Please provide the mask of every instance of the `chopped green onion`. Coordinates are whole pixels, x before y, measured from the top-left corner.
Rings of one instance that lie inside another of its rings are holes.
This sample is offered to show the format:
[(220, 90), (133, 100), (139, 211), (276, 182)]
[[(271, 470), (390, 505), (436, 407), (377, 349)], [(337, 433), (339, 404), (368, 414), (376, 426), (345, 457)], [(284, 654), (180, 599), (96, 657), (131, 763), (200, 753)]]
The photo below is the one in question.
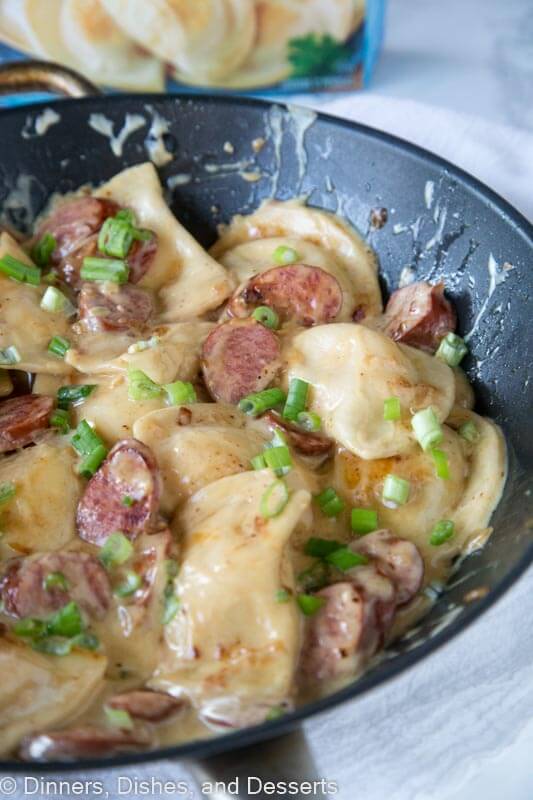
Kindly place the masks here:
[(309, 432), (315, 432), (320, 430), (322, 423), (320, 416), (314, 412), (310, 411), (301, 411), (297, 416), (297, 422), (300, 427)]
[(71, 439), (71, 443), (75, 450), (81, 455), (88, 455), (97, 447), (104, 444), (102, 440), (86, 420), (81, 420), (76, 429), (76, 430)]
[(320, 589), (327, 585), (329, 581), (329, 566), (322, 560), (317, 560), (317, 561), (298, 575), (298, 584), (306, 591), (315, 591)]
[(98, 445), (96, 448), (84, 457), (78, 466), (78, 472), (81, 476), (89, 479), (95, 474), (108, 454), (108, 449), (103, 445)]
[(162, 387), (153, 381), (140, 369), (128, 368), (128, 396), (130, 400), (137, 401), (143, 401), (153, 399), (160, 397), (163, 391)]
[(428, 407), (414, 414), (411, 420), (411, 424), (416, 438), (423, 450), (427, 451), (433, 448), (443, 440), (443, 432), (439, 421), (433, 409), (434, 408)]
[(378, 528), (378, 518), (377, 511), (371, 509), (355, 508), (351, 512), (351, 529), (356, 533), (363, 535), (370, 533)]
[(266, 449), (280, 446), (288, 446), (288, 442), (286, 434), (279, 428), (275, 428), (271, 441), (266, 444), (265, 447)]
[(277, 446), (266, 449), (263, 455), (266, 466), (274, 470), (277, 475), (280, 476), (287, 474), (293, 466), (291, 455), (288, 447), (284, 445), (282, 446)]
[(279, 327), (279, 316), (274, 310), (267, 306), (258, 306), (252, 314), (252, 317), (266, 327), (275, 330)]
[(16, 494), (16, 488), (13, 482), (9, 481), (0, 484), (0, 505), (4, 504), (11, 500)]
[(382, 499), (385, 504), (390, 504), (396, 507), (405, 504), (409, 498), (410, 490), (410, 485), (408, 481), (393, 474), (388, 474), (385, 479), (382, 494)]
[(71, 639), (70, 641), (72, 646), (94, 651), (98, 648), (100, 644), (98, 638), (94, 634), (84, 631)]
[(50, 591), (54, 589), (59, 589), (62, 591), (67, 591), (69, 587), (69, 584), (65, 575), (61, 572), (53, 572), (48, 574), (45, 578), (43, 582), (43, 586), (46, 591)]
[(56, 283), (59, 277), (57, 272), (54, 268), (49, 271), (42, 276), (42, 281), (47, 284), (52, 285)]
[(21, 619), (15, 623), (12, 629), (13, 633), (18, 636), (32, 638), (41, 636), (46, 633), (46, 622), (43, 620), (28, 617)]
[(175, 593), (173, 583), (169, 583), (164, 595), (164, 608), (162, 616), (162, 624), (165, 625), (169, 623), (175, 616), (180, 607), (180, 603), (179, 599)]
[(0, 260), (0, 272), (4, 274), (8, 277), (16, 281), (23, 283), (28, 283), (37, 287), (40, 284), (41, 274), (40, 268), (26, 264), (16, 259), (7, 253)]
[(164, 561), (164, 565), (166, 573), (169, 578), (173, 578), (177, 576), (179, 572), (179, 565), (176, 560), (168, 558)]
[(105, 221), (100, 230), (98, 238), (98, 250), (106, 255), (122, 259), (126, 257), (133, 243), (132, 226), (130, 222), (121, 218), (116, 218), (109, 217)]
[(273, 259), (275, 263), (281, 266), (298, 262), (300, 260), (300, 256), (297, 251), (290, 247), (281, 245), (274, 250)]
[(136, 592), (142, 585), (142, 579), (140, 575), (132, 570), (126, 572), (124, 583), (123, 581), (114, 591), (115, 595), (122, 598), (130, 596)]
[(190, 404), (197, 402), (197, 396), (193, 384), (189, 382), (176, 381), (170, 384), (164, 384), (162, 388), (166, 392), (168, 401), (170, 405)]
[(352, 551), (346, 547), (341, 547), (336, 550), (325, 557), (326, 561), (333, 566), (342, 571), (346, 571), (354, 567), (368, 564), (368, 559), (364, 556), (358, 553)]
[(133, 554), (133, 545), (122, 532), (118, 531), (111, 534), (106, 540), (99, 554), (99, 559), (106, 568), (110, 569), (123, 564), (130, 559)]
[(85, 257), (80, 271), (80, 275), (83, 280), (90, 281), (108, 281), (122, 284), (127, 282), (129, 275), (129, 268), (124, 260), (93, 257)]
[(453, 521), (447, 520), (442, 520), (437, 522), (430, 535), (430, 544), (434, 546), (440, 546), (450, 539), (454, 534), (454, 525)]
[(276, 602), (281, 603), (285, 603), (289, 601), (291, 597), (291, 595), (286, 589), (282, 588), (276, 592)]
[(289, 500), (289, 494), (288, 489), (283, 480), (276, 480), (266, 489), (261, 499), (260, 506), (260, 512), (263, 518), (268, 519), (278, 516), (285, 508)]
[(283, 417), (292, 421), (296, 421), (299, 413), (305, 410), (309, 388), (309, 383), (298, 378), (293, 378), (290, 382), (286, 402), (282, 414)]
[(383, 417), (385, 421), (396, 421), (401, 419), (401, 410), (400, 401), (398, 397), (393, 396), (384, 400), (384, 406)]
[(22, 359), (17, 347), (12, 345), (4, 349), (5, 350), (0, 350), (0, 364), (4, 366), (8, 366), (13, 365), (20, 362)]
[(74, 601), (71, 601), (62, 608), (57, 611), (47, 622), (47, 634), (52, 636), (56, 635), (59, 636), (72, 637), (82, 632), (84, 625), (80, 610), (78, 606)]
[(273, 388), (264, 390), (260, 392), (248, 395), (240, 400), (238, 406), (241, 411), (250, 416), (258, 416), (284, 402), (286, 397), (284, 392), (277, 388)]
[(262, 453), (252, 458), (250, 462), (254, 470), (258, 470), (265, 469), (267, 466), (263, 452)]
[(286, 711), (282, 706), (273, 706), (268, 712), (265, 718), (265, 721), (273, 721), (280, 718), (285, 715)]
[(48, 286), (41, 299), (40, 306), (42, 310), (52, 313), (65, 313), (68, 317), (76, 313), (76, 309), (67, 297), (60, 290), (53, 286)]
[(89, 396), (96, 387), (96, 385), (84, 384), (78, 385), (69, 385), (60, 387), (57, 393), (58, 407), (63, 410), (67, 409), (72, 405), (78, 405)]
[(70, 424), (68, 411), (61, 409), (55, 409), (51, 415), (49, 422), (51, 427), (58, 429), (61, 434), (67, 434), (70, 429)]
[(437, 449), (432, 449), (431, 453), (435, 466), (435, 470), (437, 477), (443, 480), (446, 480), (450, 479), (450, 473), (447, 455), (443, 450)]
[(316, 595), (300, 594), (297, 597), (298, 604), (302, 612), (307, 616), (311, 616), (318, 612), (318, 610), (325, 604), (325, 598), (314, 596)]
[(50, 638), (45, 636), (45, 637), (34, 639), (31, 644), (33, 649), (39, 652), (47, 655), (64, 656), (68, 655), (71, 651), (72, 647), (72, 639), (66, 638)]
[(136, 224), (136, 219), (133, 210), (125, 208), (118, 211), (115, 216), (115, 219), (121, 220), (126, 222), (133, 226), (137, 225)]
[(51, 256), (57, 245), (55, 237), (51, 234), (47, 232), (33, 247), (31, 251), (31, 255), (32, 259), (37, 266), (43, 268), (49, 264)]
[(64, 358), (71, 345), (69, 340), (63, 337), (59, 336), (54, 336), (50, 341), (47, 348), (49, 352), (61, 358)]
[(435, 355), (445, 361), (450, 367), (454, 367), (458, 366), (462, 359), (468, 352), (468, 348), (465, 343), (463, 338), (453, 333), (448, 333), (441, 341), (437, 351)]
[(157, 347), (160, 342), (160, 336), (155, 335), (146, 340), (140, 340), (129, 346), (127, 350), (128, 354), (133, 354)]
[(344, 510), (345, 506), (344, 502), (337, 493), (333, 487), (328, 487), (315, 497), (315, 499), (324, 514), (329, 517), (337, 516)]
[(135, 501), (132, 497), (128, 495), (124, 495), (122, 498), (122, 504), (126, 507), (131, 507), (134, 505)]
[(131, 716), (126, 710), (112, 708), (108, 706), (104, 706), (104, 710), (108, 723), (112, 726), (124, 730), (132, 730), (134, 726)]
[(480, 435), (478, 430), (476, 426), (473, 421), (470, 420), (461, 425), (458, 431), (459, 434), (462, 438), (471, 443), (474, 443), (478, 441)]
[(315, 537), (311, 537), (306, 542), (304, 550), (305, 554), (311, 556), (319, 558), (324, 558), (344, 546), (341, 542)]

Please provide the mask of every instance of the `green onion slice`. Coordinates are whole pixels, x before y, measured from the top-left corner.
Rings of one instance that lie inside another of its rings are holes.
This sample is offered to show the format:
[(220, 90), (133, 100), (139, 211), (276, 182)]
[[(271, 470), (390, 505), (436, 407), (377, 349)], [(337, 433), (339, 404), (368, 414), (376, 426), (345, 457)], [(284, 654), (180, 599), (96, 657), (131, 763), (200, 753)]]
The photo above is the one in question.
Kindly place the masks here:
[(437, 522), (430, 535), (430, 544), (434, 546), (440, 546), (453, 537), (455, 530), (453, 521), (447, 520), (442, 520)]
[(289, 472), (293, 465), (292, 459), (289, 449), (286, 445), (281, 446), (276, 446), (266, 449), (263, 456), (266, 466), (274, 470), (277, 476), (283, 476)]
[(164, 384), (162, 388), (166, 392), (169, 405), (191, 404), (197, 402), (197, 396), (193, 384), (189, 382), (177, 381), (169, 384)]
[(63, 337), (59, 336), (54, 336), (48, 344), (48, 351), (53, 354), (61, 358), (64, 358), (71, 345), (69, 340)]
[(121, 565), (130, 559), (133, 554), (134, 549), (132, 544), (122, 532), (118, 531), (111, 534), (106, 540), (99, 554), (99, 559), (106, 568), (110, 569)]
[(166, 625), (175, 617), (180, 605), (179, 599), (175, 593), (173, 583), (169, 582), (166, 588), (170, 587), (170, 589), (165, 591), (164, 598), (164, 607), (162, 617), (162, 624)]
[(429, 407), (414, 414), (411, 420), (411, 424), (416, 438), (423, 450), (428, 451), (443, 441), (443, 433), (442, 428), (433, 408)]
[(262, 517), (266, 519), (272, 518), (278, 516), (285, 508), (289, 500), (289, 492), (284, 480), (276, 480), (266, 489), (261, 499), (260, 506), (260, 512)]
[(135, 499), (128, 495), (124, 495), (122, 498), (121, 502), (123, 506), (128, 507), (132, 507), (135, 503)]
[(351, 527), (354, 532), (358, 534), (363, 535), (370, 533), (378, 528), (378, 512), (372, 509), (354, 508), (351, 512)]
[(19, 363), (22, 359), (19, 351), (17, 347), (12, 345), (0, 351), (0, 365), (4, 366), (8, 366), (13, 365)]
[(129, 268), (124, 260), (93, 257), (85, 257), (80, 271), (81, 279), (88, 281), (107, 281), (122, 284), (127, 282), (129, 275)]
[(286, 397), (284, 392), (281, 389), (275, 388), (264, 390), (260, 392), (248, 395), (240, 400), (238, 406), (241, 411), (250, 416), (258, 416), (284, 402)]
[(50, 426), (57, 429), (62, 434), (67, 434), (70, 430), (70, 424), (68, 411), (61, 409), (55, 409), (52, 413), (49, 420)]
[(71, 405), (77, 405), (83, 402), (92, 392), (96, 387), (96, 385), (86, 384), (81, 384), (79, 385), (71, 385), (63, 386), (58, 389), (57, 395), (58, 407), (64, 410), (68, 409)]
[(108, 453), (108, 449), (103, 445), (98, 445), (93, 451), (85, 456), (79, 464), (78, 471), (80, 475), (88, 479), (94, 475), (105, 459)]
[(258, 470), (265, 469), (267, 466), (264, 455), (265, 454), (261, 453), (256, 456), (252, 458), (250, 462), (253, 469)]
[(50, 591), (54, 589), (59, 589), (62, 591), (67, 591), (69, 587), (69, 584), (65, 575), (61, 572), (52, 572), (45, 577), (43, 581), (43, 586), (46, 591)]
[(474, 443), (478, 441), (480, 435), (478, 430), (476, 426), (473, 421), (469, 420), (460, 426), (458, 432), (461, 437), (470, 443)]
[(310, 411), (302, 411), (297, 416), (297, 422), (300, 427), (309, 432), (315, 432), (321, 429), (322, 422), (320, 416), (314, 412)]
[(124, 581), (120, 585), (115, 588), (114, 593), (117, 596), (121, 598), (128, 597), (135, 593), (142, 585), (142, 579), (140, 575), (132, 570), (126, 572)]
[(81, 420), (76, 429), (76, 430), (71, 439), (71, 443), (75, 450), (81, 455), (88, 455), (97, 447), (104, 444), (102, 440), (86, 420)]
[(326, 516), (331, 517), (337, 516), (345, 509), (345, 504), (333, 487), (328, 487), (315, 497), (315, 499), (322, 511)]
[(16, 492), (16, 488), (14, 482), (8, 481), (0, 484), (0, 505), (3, 505), (11, 500), (15, 496)]
[(364, 556), (358, 553), (352, 551), (344, 546), (325, 556), (325, 560), (331, 565), (342, 571), (346, 571), (357, 566), (362, 566), (368, 564), (368, 559)]
[(325, 604), (325, 598), (314, 596), (316, 595), (304, 594), (299, 594), (297, 597), (298, 604), (302, 612), (307, 616), (311, 616), (318, 612), (318, 610)]
[(126, 257), (130, 249), (133, 242), (132, 227), (131, 223), (123, 218), (109, 217), (105, 221), (100, 230), (98, 238), (98, 250), (106, 255), (122, 259)]
[(442, 449), (433, 449), (430, 451), (435, 465), (435, 470), (437, 477), (443, 480), (447, 480), (450, 479), (450, 472), (447, 454)]
[(305, 554), (311, 556), (319, 558), (324, 558), (344, 546), (341, 542), (316, 537), (312, 537), (307, 540), (304, 549)]
[(276, 602), (281, 603), (286, 603), (290, 600), (291, 596), (290, 592), (284, 588), (280, 588), (276, 593)]
[(124, 730), (133, 730), (134, 724), (130, 715), (125, 709), (116, 709), (108, 706), (104, 706), (104, 710), (108, 723), (112, 726)]
[(301, 572), (297, 578), (299, 586), (306, 591), (316, 591), (326, 586), (329, 581), (329, 567), (323, 559), (315, 561), (312, 565)]
[(385, 504), (393, 507), (397, 507), (404, 504), (408, 501), (410, 492), (410, 482), (393, 474), (388, 474), (385, 479), (382, 492), (382, 499)]
[(298, 262), (301, 258), (297, 251), (290, 247), (281, 245), (274, 250), (273, 259), (276, 264), (282, 266)]
[(39, 268), (32, 265), (26, 264), (16, 259), (7, 253), (0, 260), (0, 272), (15, 281), (30, 284), (36, 286), (40, 285), (41, 276), (41, 272)]
[(266, 327), (275, 330), (279, 328), (279, 316), (274, 310), (267, 306), (258, 306), (252, 314), (252, 317)]
[(448, 333), (441, 341), (436, 353), (436, 356), (445, 361), (449, 366), (454, 367), (458, 366), (461, 361), (468, 352), (468, 348), (465, 343), (463, 338), (453, 333)]
[(137, 401), (143, 401), (157, 398), (161, 396), (163, 389), (160, 385), (151, 380), (141, 369), (129, 368), (127, 376), (128, 382), (128, 396), (130, 400)]
[(31, 251), (31, 258), (38, 267), (43, 268), (49, 264), (52, 254), (57, 245), (55, 237), (49, 233), (45, 233), (43, 237), (34, 245)]
[(384, 400), (384, 404), (383, 417), (385, 421), (396, 421), (401, 419), (401, 407), (399, 398), (393, 396)]
[(47, 635), (56, 636), (72, 637), (82, 632), (84, 625), (80, 610), (78, 606), (74, 601), (71, 601), (62, 608), (57, 611), (47, 622)]
[(283, 417), (292, 421), (296, 421), (300, 412), (305, 411), (309, 387), (309, 383), (299, 378), (295, 378), (290, 381), (286, 402), (282, 414)]
[(71, 316), (76, 313), (76, 309), (66, 295), (54, 286), (48, 286), (41, 299), (40, 306), (42, 310), (52, 313), (63, 313), (69, 316)]

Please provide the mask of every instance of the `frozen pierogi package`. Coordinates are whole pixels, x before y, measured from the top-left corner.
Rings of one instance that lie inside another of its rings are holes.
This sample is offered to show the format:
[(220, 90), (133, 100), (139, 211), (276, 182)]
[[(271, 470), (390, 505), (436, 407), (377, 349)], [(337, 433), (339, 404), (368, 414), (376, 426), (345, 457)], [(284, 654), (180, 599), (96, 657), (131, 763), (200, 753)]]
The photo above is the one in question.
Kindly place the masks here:
[(162, 91), (205, 90), (211, 92), (294, 92), (359, 88), (369, 82), (381, 47), (385, 0), (149, 0), (0, 0), (0, 59), (9, 61), (20, 54), (58, 62), (76, 70), (98, 85), (121, 91)]

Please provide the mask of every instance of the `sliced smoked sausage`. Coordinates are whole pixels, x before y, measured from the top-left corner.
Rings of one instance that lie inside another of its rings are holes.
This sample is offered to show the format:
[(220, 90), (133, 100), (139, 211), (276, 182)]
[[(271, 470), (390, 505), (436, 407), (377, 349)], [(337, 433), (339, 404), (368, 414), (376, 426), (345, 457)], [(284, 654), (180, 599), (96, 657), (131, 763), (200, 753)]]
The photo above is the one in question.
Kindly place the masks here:
[(57, 266), (70, 252), (78, 249), (87, 238), (99, 231), (103, 223), (108, 217), (113, 216), (119, 211), (119, 206), (111, 200), (89, 196), (82, 196), (65, 201), (58, 205), (40, 226), (35, 238), (38, 242), (47, 233), (51, 234), (56, 239), (56, 247), (51, 256), (51, 262)]
[(215, 400), (235, 404), (246, 395), (263, 390), (272, 382), (280, 366), (280, 347), (278, 339), (274, 332), (253, 319), (238, 320), (233, 319), (216, 327), (205, 340), (202, 351), (202, 367), (204, 379), (209, 392)]
[(279, 428), (284, 431), (291, 446), (296, 450), (304, 455), (313, 456), (326, 456), (332, 451), (333, 445), (333, 440), (322, 434), (311, 432), (307, 432), (293, 424), (285, 420), (273, 411), (268, 411), (261, 418), (265, 420), (273, 427)]
[(444, 296), (444, 284), (431, 285), (425, 282), (416, 282), (394, 292), (389, 299), (384, 314), (384, 332), (394, 340), (432, 352), (437, 349), (441, 340), (446, 334), (455, 330), (457, 320), (455, 311), (452, 305)]
[(300, 325), (309, 326), (332, 322), (338, 314), (342, 306), (342, 290), (336, 278), (320, 268), (303, 264), (294, 264), (270, 269), (251, 278), (244, 288), (240, 289), (229, 302), (228, 313), (236, 317), (247, 317), (256, 306), (265, 305), (275, 310), (283, 321), (292, 320)]
[[(154, 455), (146, 445), (135, 439), (127, 439), (119, 442), (114, 446), (97, 472), (90, 480), (78, 505), (77, 516), (78, 531), (81, 538), (94, 544), (101, 545), (112, 532), (121, 531), (127, 538), (134, 539), (140, 534), (152, 530), (156, 522), (161, 494), (161, 479)], [(133, 501), (132, 505), (123, 503), (126, 497)]]
[[(0, 592), (6, 612), (19, 618), (30, 617), (45, 618), (68, 603), (73, 600), (91, 617), (100, 618), (104, 616), (111, 603), (112, 593), (107, 573), (96, 557), (82, 552), (66, 552), (64, 553), (51, 553), (23, 558), (16, 558), (6, 563), (6, 570), (0, 582)], [(64, 586), (55, 586), (45, 589), (47, 576), (58, 573), (62, 575), (65, 582)]]
[(161, 692), (143, 689), (126, 692), (114, 696), (107, 701), (107, 705), (113, 708), (127, 711), (131, 717), (156, 722), (165, 719), (185, 707), (186, 701)]
[(19, 756), (24, 760), (39, 762), (43, 762), (55, 760), (67, 762), (84, 758), (107, 757), (117, 753), (132, 751), (148, 746), (150, 742), (146, 735), (138, 731), (131, 731), (101, 728), (87, 725), (87, 726), (52, 732), (35, 734), (27, 736), (23, 739), (19, 751)]
[(54, 402), (52, 398), (44, 395), (28, 394), (2, 401), (0, 405), (0, 453), (23, 447), (36, 441), (44, 431), (48, 428), (50, 415), (54, 406)]
[(144, 241), (137, 240), (133, 242), (127, 256), (127, 261), (129, 268), (129, 281), (132, 283), (138, 283), (150, 267), (157, 251), (158, 243), (156, 233), (152, 232), (151, 238)]
[(81, 319), (89, 330), (98, 332), (107, 331), (124, 331), (142, 328), (148, 321), (153, 312), (153, 304), (152, 299), (146, 291), (128, 284), (122, 285), (107, 283), (83, 283), (81, 289), (78, 300), (79, 314)]
[(386, 529), (376, 531), (364, 536), (352, 543), (351, 549), (374, 559), (378, 570), (393, 582), (396, 590), (396, 599), (397, 605), (402, 605), (408, 602), (414, 597), (421, 587), (424, 575), (424, 563), (421, 555), (416, 545), (410, 541), (393, 535)]

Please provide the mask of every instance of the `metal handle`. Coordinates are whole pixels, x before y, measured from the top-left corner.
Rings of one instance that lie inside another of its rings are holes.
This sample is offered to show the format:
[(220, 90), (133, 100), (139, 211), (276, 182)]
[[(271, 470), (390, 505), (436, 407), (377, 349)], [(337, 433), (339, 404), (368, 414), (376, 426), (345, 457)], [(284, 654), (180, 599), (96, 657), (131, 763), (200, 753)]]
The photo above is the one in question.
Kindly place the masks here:
[(59, 64), (47, 61), (29, 60), (30, 61), (11, 62), (0, 65), (0, 95), (13, 94), (19, 94), (31, 91), (42, 90), (75, 98), (102, 94), (100, 89), (77, 72)]
[[(294, 800), (302, 800), (311, 796), (319, 799), (328, 797), (327, 781), (318, 776), (314, 761), (303, 732), (299, 729), (277, 738), (224, 754), (196, 761), (187, 762), (187, 767), (201, 790), (201, 797), (213, 800), (237, 800), (252, 797), (256, 800), (272, 800), (273, 796), (283, 796), (278, 792), (268, 791), (269, 785), (294, 782), (295, 793), (291, 792), (289, 796)], [(314, 782), (315, 791), (311, 794), (300, 788), (304, 782)]]

